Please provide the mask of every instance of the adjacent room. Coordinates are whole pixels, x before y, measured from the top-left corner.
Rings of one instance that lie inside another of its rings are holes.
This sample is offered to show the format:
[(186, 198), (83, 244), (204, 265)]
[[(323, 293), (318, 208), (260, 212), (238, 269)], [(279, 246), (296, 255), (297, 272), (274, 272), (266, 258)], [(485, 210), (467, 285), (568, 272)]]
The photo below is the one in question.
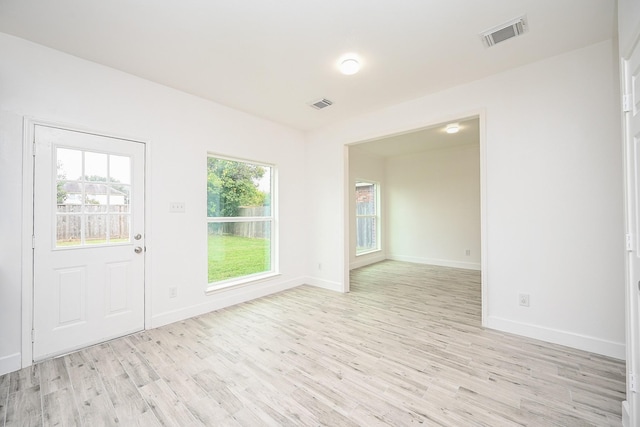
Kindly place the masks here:
[(635, 144), (640, 131), (640, 6), (632, 0), (529, 0), (364, 2), (328, 0), (324, 2), (173, 2), (0, 0), (0, 237), (0, 425), (432, 425), (640, 425), (637, 378), (640, 368), (638, 219)]

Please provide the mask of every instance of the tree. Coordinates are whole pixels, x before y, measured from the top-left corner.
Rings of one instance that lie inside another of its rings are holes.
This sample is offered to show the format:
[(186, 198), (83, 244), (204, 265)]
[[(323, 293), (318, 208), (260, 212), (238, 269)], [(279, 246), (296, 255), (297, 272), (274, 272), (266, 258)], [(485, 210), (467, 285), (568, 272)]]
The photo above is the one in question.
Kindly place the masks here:
[(263, 167), (246, 163), (219, 159), (209, 157), (208, 161), (207, 176), (207, 216), (212, 217), (229, 217), (238, 216), (240, 206), (263, 206), (266, 201), (266, 194), (258, 188), (258, 182), (264, 175), (266, 171)]
[(57, 181), (57, 204), (59, 205), (64, 204), (68, 196), (67, 192), (64, 188), (64, 182), (62, 181)]
[(67, 192), (64, 188), (64, 181), (62, 181), (66, 179), (66, 174), (64, 171), (62, 162), (59, 159), (57, 162), (57, 180), (56, 184), (57, 190), (57, 204), (61, 205), (65, 202), (68, 196)]

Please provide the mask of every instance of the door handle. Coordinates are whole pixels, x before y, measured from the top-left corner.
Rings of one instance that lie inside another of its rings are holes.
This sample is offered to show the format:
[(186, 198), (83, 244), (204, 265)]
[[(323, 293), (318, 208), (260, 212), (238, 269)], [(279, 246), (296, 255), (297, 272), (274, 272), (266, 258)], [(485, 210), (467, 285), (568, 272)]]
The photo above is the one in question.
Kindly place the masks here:
[(143, 250), (141, 246), (140, 248), (139, 246), (135, 248), (134, 251), (135, 253), (140, 254), (142, 251)]

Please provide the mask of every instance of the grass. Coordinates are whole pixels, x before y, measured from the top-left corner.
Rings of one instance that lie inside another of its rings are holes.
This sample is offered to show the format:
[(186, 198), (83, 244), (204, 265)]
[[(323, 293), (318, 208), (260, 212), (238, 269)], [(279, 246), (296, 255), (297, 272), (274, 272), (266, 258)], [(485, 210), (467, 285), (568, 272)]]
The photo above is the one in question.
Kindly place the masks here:
[(250, 238), (228, 235), (208, 235), (208, 282), (211, 283), (263, 272), (270, 270), (270, 239)]
[[(77, 246), (81, 245), (80, 239), (71, 239), (67, 240), (58, 240), (56, 243), (56, 247), (64, 247)], [(86, 239), (85, 245), (98, 245), (107, 243), (106, 239)], [(109, 242), (113, 244), (130, 242), (128, 238), (111, 238)]]

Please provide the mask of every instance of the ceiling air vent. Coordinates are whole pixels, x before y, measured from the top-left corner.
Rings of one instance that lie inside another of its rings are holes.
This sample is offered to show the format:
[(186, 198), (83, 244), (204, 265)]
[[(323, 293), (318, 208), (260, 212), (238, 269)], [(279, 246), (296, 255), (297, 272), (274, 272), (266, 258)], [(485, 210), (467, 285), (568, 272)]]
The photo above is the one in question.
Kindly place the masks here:
[(527, 31), (527, 24), (524, 16), (518, 18), (488, 30), (481, 33), (481, 37), (484, 43), (488, 48), (502, 42), (520, 35)]
[(309, 105), (314, 108), (319, 110), (330, 106), (334, 103), (333, 102), (327, 99), (324, 98), (319, 100), (311, 102)]

